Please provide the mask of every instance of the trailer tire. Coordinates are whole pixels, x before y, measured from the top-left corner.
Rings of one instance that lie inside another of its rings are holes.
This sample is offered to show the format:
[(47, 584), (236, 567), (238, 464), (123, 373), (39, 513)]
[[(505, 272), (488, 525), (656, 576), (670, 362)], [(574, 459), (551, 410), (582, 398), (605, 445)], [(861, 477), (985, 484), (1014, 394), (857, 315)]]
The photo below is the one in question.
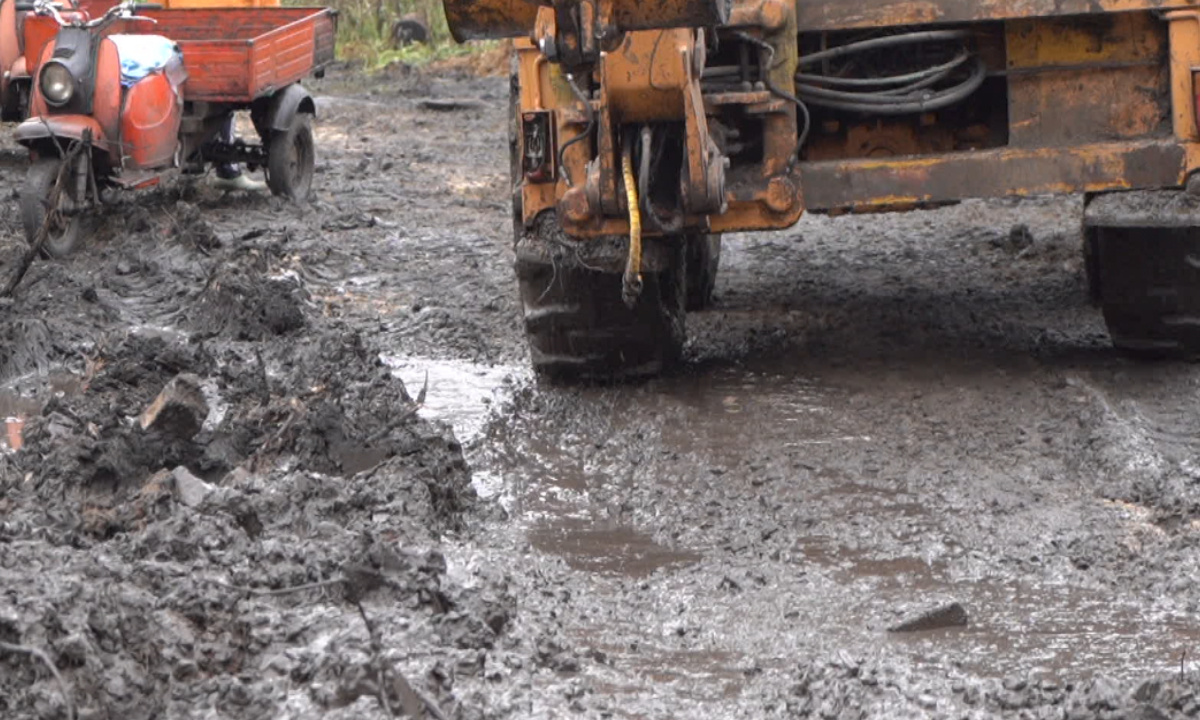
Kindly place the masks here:
[[(19, 202), (26, 240), (32, 247), (47, 217), (47, 203), (58, 177), (62, 159), (54, 156), (42, 156), (29, 167), (20, 195)], [(41, 249), (43, 255), (53, 258), (64, 258), (77, 251), (84, 238), (84, 218), (76, 213), (51, 227)], [(75, 204), (65, 189), (60, 198), (60, 203), (64, 198), (68, 204)]]
[(315, 148), (310, 114), (298, 113), (287, 130), (272, 133), (268, 148), (267, 183), (272, 193), (300, 203), (307, 200), (311, 191), (315, 162)]

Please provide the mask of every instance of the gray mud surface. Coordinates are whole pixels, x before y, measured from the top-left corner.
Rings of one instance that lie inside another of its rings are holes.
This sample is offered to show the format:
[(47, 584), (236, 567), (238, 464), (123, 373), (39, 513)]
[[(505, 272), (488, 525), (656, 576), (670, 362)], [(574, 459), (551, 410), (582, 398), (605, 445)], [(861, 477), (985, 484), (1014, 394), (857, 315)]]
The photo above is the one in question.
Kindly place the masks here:
[[(1077, 199), (980, 202), (898, 216), (810, 217), (788, 233), (727, 238), (715, 309), (691, 317), (687, 365), (679, 374), (637, 386), (566, 388), (529, 377), (511, 268), (504, 81), (395, 70), (367, 80), (336, 71), (319, 93), (317, 197), (306, 207), (179, 182), (122, 200), (106, 212), (88, 249), (70, 260), (37, 262), (13, 299), (0, 302), (0, 417), (23, 429), (21, 450), (0, 456), (0, 718), (34, 718), (375, 718), (401, 714), (456, 718), (1171, 718), (1200, 716), (1200, 414), (1200, 370), (1189, 364), (1138, 364), (1113, 353), (1083, 288)], [(26, 159), (9, 145), (0, 150), (0, 269), (9, 270), (23, 248), (15, 201)], [(172, 381), (199, 390), (168, 419), (144, 423), (145, 411)]]

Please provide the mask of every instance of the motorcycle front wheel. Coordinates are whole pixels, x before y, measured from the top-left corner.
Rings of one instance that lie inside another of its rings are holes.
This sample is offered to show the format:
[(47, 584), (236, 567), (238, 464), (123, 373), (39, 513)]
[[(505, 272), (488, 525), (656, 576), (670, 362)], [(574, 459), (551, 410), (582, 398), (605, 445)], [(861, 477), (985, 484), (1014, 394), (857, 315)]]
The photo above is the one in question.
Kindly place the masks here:
[[(57, 157), (42, 157), (33, 162), (28, 171), (20, 196), (20, 208), (27, 242), (34, 246), (45, 225), (46, 235), (41, 245), (42, 253), (53, 258), (64, 258), (76, 251), (82, 243), (85, 236), (82, 214), (77, 211), (85, 205), (82, 198), (76, 198), (74, 175), (69, 171), (63, 181), (65, 186), (57, 193), (56, 188), (63, 160)], [(56, 201), (51, 208), (51, 200)]]

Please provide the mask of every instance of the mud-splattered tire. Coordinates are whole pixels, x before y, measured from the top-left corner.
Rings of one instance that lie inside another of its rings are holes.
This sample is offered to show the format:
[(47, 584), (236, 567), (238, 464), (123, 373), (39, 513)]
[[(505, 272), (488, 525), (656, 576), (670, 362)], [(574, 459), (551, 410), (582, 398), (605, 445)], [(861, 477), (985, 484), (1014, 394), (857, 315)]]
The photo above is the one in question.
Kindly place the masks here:
[(685, 237), (687, 278), (687, 311), (699, 311), (711, 307), (719, 268), (722, 238), (718, 234)]
[[(21, 215), (27, 242), (33, 245), (46, 219), (48, 209), (47, 203), (57, 179), (62, 161), (57, 157), (42, 157), (35, 161), (28, 170), (20, 196)], [(55, 258), (64, 258), (76, 251), (82, 243), (85, 235), (83, 217), (77, 213), (53, 223), (42, 246), (42, 254)], [(70, 210), (76, 203), (69, 192), (65, 190), (60, 195), (60, 208)]]
[(311, 191), (315, 164), (315, 148), (310, 115), (303, 113), (297, 113), (291, 127), (286, 131), (274, 133), (271, 138), (268, 149), (267, 184), (272, 193), (299, 202), (307, 200)]
[(1131, 193), (1116, 197), (1103, 196), (1089, 204), (1085, 217), (1085, 260), (1090, 294), (1101, 308), (1114, 347), (1140, 358), (1200, 358), (1200, 201), (1180, 193), (1163, 191), (1156, 193)]
[(521, 257), (518, 251), (517, 273), (524, 312), (524, 322), (534, 368), (539, 374), (558, 380), (583, 380), (606, 381), (645, 378), (660, 374), (678, 364), (686, 337), (684, 284), (681, 262), (667, 271), (643, 274), (644, 291), (632, 309), (622, 301), (621, 274), (562, 266)]
[(656, 257), (649, 265), (660, 270), (643, 273), (643, 292), (632, 309), (622, 301), (622, 266), (627, 246), (618, 242), (604, 258), (582, 257), (585, 249), (607, 244), (594, 239), (573, 250), (550, 213), (539, 217), (532, 228), (526, 228), (523, 218), (521, 132), (519, 109), (520, 86), (517, 57), (513, 54), (510, 71), (509, 138), (513, 222), (517, 260), (515, 266), (524, 315), (524, 324), (533, 367), (541, 376), (560, 381), (611, 381), (650, 377), (668, 370), (680, 360), (686, 335), (685, 324), (687, 283), (684, 243), (656, 243), (647, 249), (647, 257)]

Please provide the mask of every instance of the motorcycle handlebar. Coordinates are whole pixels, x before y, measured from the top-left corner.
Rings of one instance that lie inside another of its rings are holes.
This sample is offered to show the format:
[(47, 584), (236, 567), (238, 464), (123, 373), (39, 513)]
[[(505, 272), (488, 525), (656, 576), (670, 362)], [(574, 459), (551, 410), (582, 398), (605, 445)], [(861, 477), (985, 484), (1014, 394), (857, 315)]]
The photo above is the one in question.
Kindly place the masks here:
[(141, 4), (133, 0), (124, 0), (108, 9), (101, 17), (85, 22), (76, 19), (69, 21), (64, 18), (59, 11), (63, 4), (49, 0), (35, 0), (31, 5), (32, 11), (40, 15), (47, 15), (53, 17), (60, 26), (71, 26), (91, 29), (106, 25), (119, 18), (156, 23), (156, 19), (132, 14), (137, 9), (154, 9), (162, 7), (156, 4)]

